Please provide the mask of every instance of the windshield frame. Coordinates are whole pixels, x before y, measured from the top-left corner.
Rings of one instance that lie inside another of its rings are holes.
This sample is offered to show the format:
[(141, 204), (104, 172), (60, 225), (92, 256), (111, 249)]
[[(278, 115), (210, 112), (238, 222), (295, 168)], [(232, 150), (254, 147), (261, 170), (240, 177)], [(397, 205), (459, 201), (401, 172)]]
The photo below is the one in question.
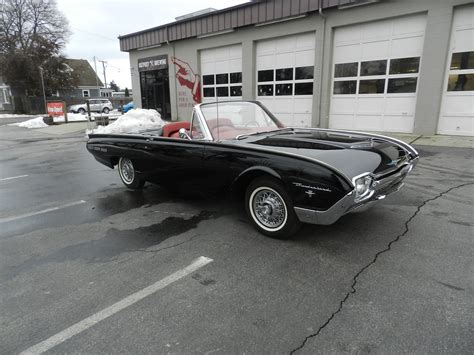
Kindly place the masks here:
[(223, 101), (203, 103), (199, 104), (194, 107), (194, 111), (197, 115), (199, 120), (202, 125), (205, 138), (200, 140), (216, 141), (229, 140), (234, 140), (238, 139), (238, 135), (232, 139), (221, 139), (219, 140), (213, 136), (210, 130), (205, 117), (203, 113), (201, 108), (210, 105), (222, 104), (229, 103), (249, 103), (257, 105), (262, 109), (275, 124), (279, 128), (277, 129), (282, 129), (286, 128), (262, 103), (258, 101), (244, 100), (227, 100)]

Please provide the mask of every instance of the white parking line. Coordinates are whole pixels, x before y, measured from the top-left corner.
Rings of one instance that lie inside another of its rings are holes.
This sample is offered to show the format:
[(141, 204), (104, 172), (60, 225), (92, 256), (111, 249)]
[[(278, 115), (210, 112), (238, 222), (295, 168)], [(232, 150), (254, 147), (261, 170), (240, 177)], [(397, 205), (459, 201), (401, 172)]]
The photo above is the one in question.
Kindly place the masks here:
[(82, 200), (78, 200), (80, 201), (77, 201), (62, 205), (53, 207), (38, 211), (28, 213), (20, 215), (2, 218), (0, 218), (0, 223), (10, 222), (16, 220), (41, 214), (47, 213), (50, 212), (69, 207), (86, 203), (86, 201)]
[(74, 336), (84, 331), (105, 319), (134, 304), (148, 296), (162, 289), (176, 281), (192, 273), (213, 261), (213, 259), (201, 256), (188, 266), (145, 288), (102, 310), (47, 339), (31, 347), (20, 353), (20, 355), (33, 354), (41, 354), (60, 344)]
[(21, 176), (17, 176), (5, 178), (0, 179), (0, 181), (4, 181), (9, 180), (21, 178), (27, 177), (30, 175), (19, 175)]

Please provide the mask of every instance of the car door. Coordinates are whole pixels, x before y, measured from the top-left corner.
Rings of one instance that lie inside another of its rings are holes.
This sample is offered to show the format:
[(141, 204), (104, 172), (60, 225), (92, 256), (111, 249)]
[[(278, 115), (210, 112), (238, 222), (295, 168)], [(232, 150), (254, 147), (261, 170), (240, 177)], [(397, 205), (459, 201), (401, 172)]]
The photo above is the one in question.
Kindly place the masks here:
[(179, 184), (187, 188), (193, 189), (204, 184), (207, 179), (206, 172), (203, 170), (202, 159), (206, 141), (200, 137), (190, 140), (177, 137), (159, 137), (149, 136), (146, 140), (133, 148), (140, 151), (139, 159), (136, 159), (137, 169), (146, 174), (149, 180), (162, 184), (169, 184), (174, 185)]
[(89, 101), (90, 105), (90, 110), (96, 112), (100, 111), (100, 106), (98, 102), (98, 100), (91, 100)]

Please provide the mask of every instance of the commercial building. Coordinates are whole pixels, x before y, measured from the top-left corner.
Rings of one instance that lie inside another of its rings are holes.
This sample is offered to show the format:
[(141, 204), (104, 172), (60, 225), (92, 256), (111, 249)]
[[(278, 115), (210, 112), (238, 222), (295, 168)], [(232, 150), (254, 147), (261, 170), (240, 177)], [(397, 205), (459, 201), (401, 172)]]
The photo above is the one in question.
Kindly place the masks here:
[(199, 102), (240, 99), (261, 101), (282, 121), (289, 126), (338, 128), (374, 131), (434, 134), (474, 135), (474, 4), (469, 0), (264, 0), (250, 2), (223, 10), (201, 12), (195, 16), (184, 16), (176, 22), (119, 37), (121, 50), (129, 52), (135, 105), (147, 108), (156, 108), (168, 119), (189, 119), (193, 105)]

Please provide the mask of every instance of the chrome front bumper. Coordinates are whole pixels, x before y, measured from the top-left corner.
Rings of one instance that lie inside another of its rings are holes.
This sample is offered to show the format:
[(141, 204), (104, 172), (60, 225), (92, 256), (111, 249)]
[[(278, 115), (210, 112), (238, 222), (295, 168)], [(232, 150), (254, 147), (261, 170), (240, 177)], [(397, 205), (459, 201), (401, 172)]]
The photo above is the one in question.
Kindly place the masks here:
[(355, 201), (355, 192), (354, 190), (349, 193), (327, 210), (322, 211), (309, 209), (298, 207), (294, 207), (295, 212), (299, 220), (304, 223), (327, 225), (333, 224), (342, 216), (351, 212), (360, 212), (366, 210), (378, 201), (383, 199), (390, 194), (398, 191), (404, 185), (403, 181), (407, 174), (413, 169), (419, 159), (415, 159), (394, 174), (374, 181), (372, 185), (371, 190), (364, 200), (359, 201)]

